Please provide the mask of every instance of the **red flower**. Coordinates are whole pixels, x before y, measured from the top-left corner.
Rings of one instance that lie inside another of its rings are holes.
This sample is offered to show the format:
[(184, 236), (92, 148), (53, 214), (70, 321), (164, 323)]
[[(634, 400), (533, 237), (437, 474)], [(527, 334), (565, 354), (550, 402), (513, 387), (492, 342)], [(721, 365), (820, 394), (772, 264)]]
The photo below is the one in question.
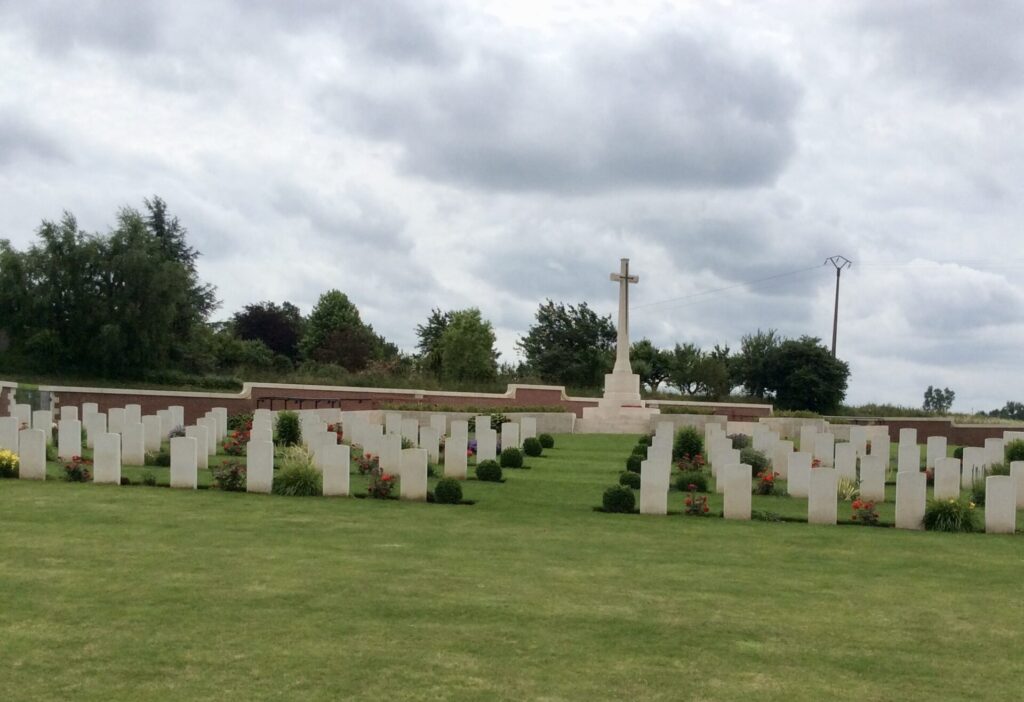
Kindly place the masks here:
[(695, 491), (697, 488), (696, 484), (690, 483), (688, 486), (688, 490), (693, 491)]
[(707, 504), (705, 504), (703, 510), (705, 513), (709, 512), (709, 508)]
[(692, 505), (692, 499), (690, 498), (686, 498), (685, 503), (685, 505), (689, 506)]

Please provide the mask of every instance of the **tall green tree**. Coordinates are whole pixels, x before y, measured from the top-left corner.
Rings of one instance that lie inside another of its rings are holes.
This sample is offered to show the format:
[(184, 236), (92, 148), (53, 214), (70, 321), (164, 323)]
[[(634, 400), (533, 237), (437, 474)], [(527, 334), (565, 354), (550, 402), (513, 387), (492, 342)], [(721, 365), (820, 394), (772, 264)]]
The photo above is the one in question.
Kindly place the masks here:
[(849, 366), (844, 362), (832, 356), (830, 349), (824, 346), (819, 338), (804, 336), (796, 340), (784, 340), (771, 353), (766, 368), (769, 378), (768, 390), (774, 393), (776, 407), (788, 410), (805, 410), (821, 413), (828, 413), (836, 410), (845, 396), (849, 375)]
[(337, 290), (331, 290), (322, 294), (307, 321), (305, 334), (300, 344), (300, 350), (304, 356), (318, 362), (338, 364), (351, 372), (365, 370), (371, 361), (397, 357), (398, 349), (373, 331), (372, 327), (363, 322), (356, 307), (345, 294)]
[(441, 358), (442, 375), (447, 379), (458, 381), (487, 381), (496, 378), (498, 353), (494, 347), (496, 339), (491, 322), (483, 320), (479, 310), (475, 308), (457, 311), (450, 314), (448, 323), (438, 343), (438, 348)]
[(657, 390), (660, 385), (668, 379), (671, 371), (672, 356), (669, 352), (659, 349), (648, 339), (645, 338), (631, 345), (630, 353), (633, 372), (640, 376), (641, 383), (653, 392)]
[(270, 301), (248, 304), (241, 310), (235, 313), (231, 321), (231, 328), (240, 339), (261, 341), (274, 353), (284, 356), (294, 361), (298, 358), (300, 341), (302, 337), (305, 321), (298, 307), (288, 301), (279, 305)]
[(955, 392), (949, 388), (939, 388), (929, 385), (924, 394), (923, 410), (939, 414), (947, 414), (951, 409), (955, 396)]
[(439, 309), (433, 309), (425, 324), (417, 325), (416, 330), (418, 339), (417, 348), (419, 352), (422, 366), (426, 371), (438, 376), (442, 375), (442, 356), (440, 346), (441, 339), (452, 319), (452, 312), (444, 312)]
[(604, 374), (610, 371), (613, 359), (612, 350), (616, 340), (616, 333), (610, 316), (599, 316), (584, 303), (574, 306), (548, 300), (539, 306), (536, 316), (536, 323), (529, 328), (528, 333), (517, 342), (517, 346), (522, 350), (529, 366), (545, 381), (580, 387), (599, 387), (602, 383)]
[(691, 343), (681, 344), (677, 343), (670, 355), (668, 362), (668, 375), (667, 379), (668, 384), (678, 389), (682, 395), (692, 395), (697, 393), (699, 388), (700, 370), (699, 366), (703, 356), (699, 347)]
[(753, 334), (744, 335), (741, 340), (740, 352), (733, 357), (732, 365), (735, 383), (742, 386), (747, 394), (759, 398), (764, 398), (769, 385), (768, 364), (771, 356), (782, 340), (773, 328), (766, 331), (758, 330)]

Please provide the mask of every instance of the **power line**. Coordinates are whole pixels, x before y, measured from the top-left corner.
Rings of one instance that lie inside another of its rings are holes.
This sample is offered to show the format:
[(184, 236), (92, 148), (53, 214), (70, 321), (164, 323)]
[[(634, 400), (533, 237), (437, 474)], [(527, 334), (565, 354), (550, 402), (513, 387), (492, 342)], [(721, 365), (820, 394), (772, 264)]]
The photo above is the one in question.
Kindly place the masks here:
[(752, 287), (758, 284), (800, 274), (815, 270), (822, 270), (820, 265), (778, 274), (718, 288), (704, 290), (679, 297), (633, 305), (633, 310), (638, 309), (671, 303), (679, 302), (702, 296), (745, 287)]

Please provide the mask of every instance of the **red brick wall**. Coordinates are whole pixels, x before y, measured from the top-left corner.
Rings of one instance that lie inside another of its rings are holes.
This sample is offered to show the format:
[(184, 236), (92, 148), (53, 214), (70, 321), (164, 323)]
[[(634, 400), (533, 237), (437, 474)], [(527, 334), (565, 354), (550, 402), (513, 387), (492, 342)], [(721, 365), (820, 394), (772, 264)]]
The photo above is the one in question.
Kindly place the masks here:
[(852, 420), (853, 424), (883, 424), (889, 427), (890, 441), (898, 442), (900, 429), (913, 428), (917, 430), (917, 439), (919, 444), (924, 444), (930, 436), (945, 436), (949, 445), (974, 446), (982, 446), (986, 438), (1002, 438), (1004, 431), (1024, 431), (1024, 426), (1013, 426), (997, 424), (989, 425), (955, 426), (951, 420), (940, 419), (911, 418), (892, 418), (873, 420)]

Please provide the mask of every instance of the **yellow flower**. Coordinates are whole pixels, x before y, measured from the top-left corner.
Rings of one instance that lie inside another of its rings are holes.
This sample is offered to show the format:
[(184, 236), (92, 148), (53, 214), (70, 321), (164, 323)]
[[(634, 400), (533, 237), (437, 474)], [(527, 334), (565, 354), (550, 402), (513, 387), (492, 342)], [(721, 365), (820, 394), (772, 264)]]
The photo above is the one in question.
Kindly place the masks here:
[(970, 508), (973, 509), (975, 508), (975, 504), (974, 502), (970, 502), (969, 505)]

